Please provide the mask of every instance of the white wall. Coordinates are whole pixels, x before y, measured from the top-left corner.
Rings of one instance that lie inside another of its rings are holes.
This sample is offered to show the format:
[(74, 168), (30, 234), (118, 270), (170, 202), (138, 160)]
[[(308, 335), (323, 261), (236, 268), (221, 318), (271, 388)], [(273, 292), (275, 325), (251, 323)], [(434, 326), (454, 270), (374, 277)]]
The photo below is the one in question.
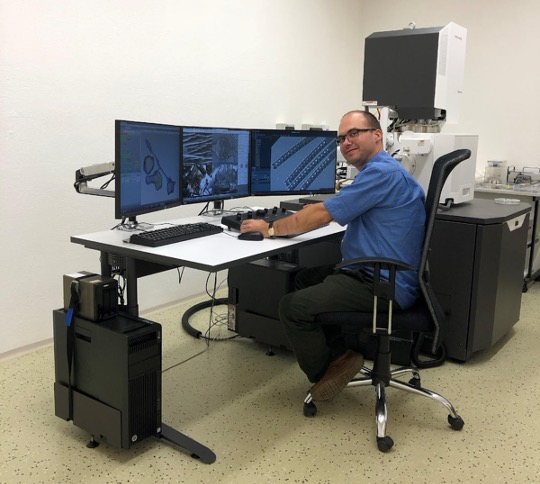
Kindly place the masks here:
[[(91, 0), (0, 0), (0, 153), (2, 180), (0, 220), (2, 269), (0, 354), (52, 337), (52, 310), (62, 305), (62, 274), (80, 270), (99, 271), (98, 253), (70, 243), (70, 235), (102, 230), (114, 226), (114, 200), (77, 194), (72, 187), (76, 168), (114, 160), (114, 119), (127, 119), (175, 124), (242, 127), (274, 127), (276, 122), (337, 124), (339, 117), (360, 94), (360, 64), (348, 69), (349, 80), (336, 83), (346, 48), (360, 42), (355, 26), (362, 6), (354, 0), (341, 0), (337, 3), (320, 0), (196, 0)], [(140, 281), (141, 310), (204, 291), (205, 273), (187, 269), (180, 288), (175, 270)], [(170, 217), (190, 215), (202, 209), (201, 205), (171, 209)]]
[[(21, 0), (17, 2), (0, 0), (0, 161), (2, 165), (0, 220), (2, 279), (0, 284), (1, 318), (0, 354), (52, 337), (52, 309), (62, 305), (62, 274), (79, 270), (99, 271), (98, 253), (70, 243), (70, 235), (97, 231), (114, 225), (112, 199), (78, 195), (72, 187), (76, 168), (114, 159), (113, 119), (128, 119), (166, 123), (244, 127), (273, 127), (276, 122), (303, 123), (328, 123), (334, 130), (343, 112), (360, 106), (364, 38), (375, 31), (401, 29), (414, 20), (418, 27), (441, 26), (453, 21), (469, 29), (464, 101), (459, 126), (447, 126), (445, 130), (480, 134), (479, 165), (490, 159), (504, 159), (521, 166), (540, 166), (533, 132), (535, 108), (539, 105), (538, 74), (535, 58), (540, 46), (535, 21), (540, 15), (540, 4), (532, 0), (518, 2), (453, 0), (417, 0), (413, 2), (354, 0), (157, 0)], [(206, 274), (187, 269), (180, 287), (175, 270), (143, 279), (140, 284), (141, 310), (203, 292)], [(170, 211), (170, 217), (197, 214), (201, 206), (184, 206)], [(275, 203), (262, 201), (248, 203), (270, 206)]]

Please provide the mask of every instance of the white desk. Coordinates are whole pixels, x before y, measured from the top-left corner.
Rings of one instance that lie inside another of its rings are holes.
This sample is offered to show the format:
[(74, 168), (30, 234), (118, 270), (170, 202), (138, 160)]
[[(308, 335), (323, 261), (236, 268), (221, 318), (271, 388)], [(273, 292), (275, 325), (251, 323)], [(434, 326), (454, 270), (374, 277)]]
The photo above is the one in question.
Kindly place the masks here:
[[(109, 230), (71, 237), (70, 241), (101, 252), (101, 270), (103, 275), (110, 275), (109, 255), (125, 258), (125, 263), (127, 286), (127, 311), (134, 316), (138, 316), (137, 278), (184, 266), (210, 272), (216, 272), (252, 261), (264, 258), (334, 237), (344, 231), (344, 227), (333, 222), (328, 225), (305, 234), (290, 238), (265, 239), (261, 241), (245, 241), (237, 239), (237, 233), (226, 229), (222, 233), (154, 248), (127, 243), (131, 232), (119, 230)], [(201, 221), (220, 224), (218, 220), (213, 222), (206, 217), (201, 216), (165, 221), (164, 224), (181, 224)], [(163, 225), (156, 225), (157, 229)]]

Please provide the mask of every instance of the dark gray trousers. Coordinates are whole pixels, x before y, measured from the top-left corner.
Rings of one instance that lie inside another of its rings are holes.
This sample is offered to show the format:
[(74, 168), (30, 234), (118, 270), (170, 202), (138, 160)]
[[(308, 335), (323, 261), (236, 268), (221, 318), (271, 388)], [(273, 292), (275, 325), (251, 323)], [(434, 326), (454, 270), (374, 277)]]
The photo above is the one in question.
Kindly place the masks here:
[[(347, 348), (339, 327), (323, 326), (315, 321), (316, 314), (327, 312), (350, 311), (373, 311), (372, 281), (359, 271), (334, 271), (333, 266), (324, 266), (304, 269), (297, 276), (295, 281), (296, 291), (286, 295), (281, 299), (279, 308), (280, 320), (301, 368), (311, 382), (316, 382), (323, 376), (330, 363), (345, 352)], [(388, 310), (387, 301), (378, 299), (378, 311)]]

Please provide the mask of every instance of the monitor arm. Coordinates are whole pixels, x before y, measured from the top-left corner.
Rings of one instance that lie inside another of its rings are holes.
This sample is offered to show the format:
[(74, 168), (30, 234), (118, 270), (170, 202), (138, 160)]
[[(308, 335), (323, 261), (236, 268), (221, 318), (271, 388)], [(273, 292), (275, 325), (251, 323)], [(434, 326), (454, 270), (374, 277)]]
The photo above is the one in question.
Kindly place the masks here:
[[(114, 180), (114, 162), (110, 162), (108, 163), (95, 164), (86, 167), (82, 167), (76, 171), (74, 187), (78, 193), (95, 195), (100, 196), (115, 197), (115, 189), (109, 190), (107, 188), (110, 182)], [(112, 175), (110, 179), (103, 184), (98, 188), (88, 187), (88, 182), (95, 179), (107, 175)]]

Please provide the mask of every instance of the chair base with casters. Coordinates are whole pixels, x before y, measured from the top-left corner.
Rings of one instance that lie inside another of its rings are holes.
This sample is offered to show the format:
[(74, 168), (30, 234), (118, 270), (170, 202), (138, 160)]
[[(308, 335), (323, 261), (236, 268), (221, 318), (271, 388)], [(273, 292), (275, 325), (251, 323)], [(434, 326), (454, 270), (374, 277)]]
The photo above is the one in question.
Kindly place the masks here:
[[(386, 387), (391, 387), (438, 401), (445, 407), (448, 412), (447, 420), (453, 430), (462, 430), (464, 422), (450, 401), (441, 395), (421, 386), (421, 378), (418, 370), (413, 367), (401, 367), (390, 371), (390, 343), (389, 336), (385, 334), (378, 334), (378, 347), (373, 368), (362, 367), (360, 373), (365, 376), (352, 379), (346, 388), (365, 386), (371, 385), (375, 387), (376, 396), (375, 409), (375, 414), (377, 433), (376, 437), (378, 449), (383, 452), (389, 451), (394, 445), (393, 439), (386, 434), (387, 420)], [(314, 417), (317, 412), (317, 408), (309, 392), (304, 401), (303, 412), (305, 417)], [(408, 382), (396, 379), (405, 375), (412, 375)]]

